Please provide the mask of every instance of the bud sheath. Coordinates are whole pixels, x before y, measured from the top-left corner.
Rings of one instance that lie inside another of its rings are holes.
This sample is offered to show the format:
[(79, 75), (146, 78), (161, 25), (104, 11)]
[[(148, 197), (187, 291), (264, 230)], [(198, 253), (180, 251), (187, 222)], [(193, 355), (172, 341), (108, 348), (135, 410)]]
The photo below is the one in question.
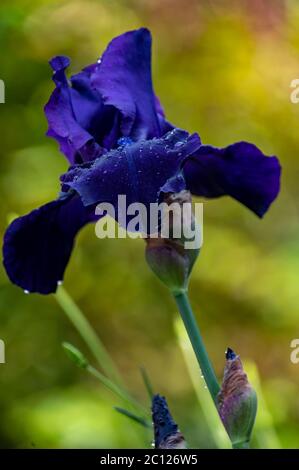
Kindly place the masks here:
[(165, 195), (164, 202), (166, 209), (162, 215), (161, 230), (155, 237), (150, 237), (146, 239), (146, 259), (149, 266), (161, 281), (174, 293), (184, 292), (187, 290), (190, 274), (195, 261), (199, 253), (199, 247), (186, 248), (186, 241), (185, 232), (192, 230), (200, 230), (192, 213), (191, 196), (188, 191), (181, 191), (180, 193)]
[(226, 363), (222, 385), (221, 389), (218, 395), (218, 409), (221, 419), (232, 442), (234, 448), (242, 448), (249, 447), (249, 443), (256, 415), (257, 407), (257, 398), (254, 390), (248, 381), (247, 375), (244, 371), (240, 357), (235, 354), (229, 347), (226, 353)]

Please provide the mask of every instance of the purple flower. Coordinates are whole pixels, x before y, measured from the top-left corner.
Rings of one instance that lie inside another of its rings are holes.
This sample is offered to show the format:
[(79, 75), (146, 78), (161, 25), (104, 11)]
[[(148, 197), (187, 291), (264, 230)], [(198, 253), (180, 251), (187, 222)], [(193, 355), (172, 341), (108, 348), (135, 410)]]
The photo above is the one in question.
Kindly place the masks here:
[(14, 221), (7, 230), (4, 241), (4, 265), (11, 281), (27, 291), (45, 294), (55, 292), (58, 283), (62, 278), (71, 253), (76, 234), (81, 227), (96, 220), (94, 209), (98, 202), (110, 202), (115, 206), (118, 194), (126, 194), (128, 203), (141, 202), (147, 206), (159, 200), (161, 193), (178, 192), (187, 189), (193, 194), (213, 198), (228, 194), (249, 208), (259, 216), (263, 216), (279, 192), (280, 166), (276, 157), (267, 157), (254, 145), (244, 142), (236, 143), (223, 149), (202, 145), (199, 136), (176, 128), (167, 121), (159, 101), (153, 90), (151, 75), (151, 35), (147, 29), (142, 29), (128, 32), (112, 40), (100, 60), (69, 79), (64, 75), (70, 59), (63, 57), (56, 57), (50, 62), (54, 72), (53, 78), (56, 86), (45, 108), (46, 116), (49, 124), (48, 135), (56, 139), (71, 166), (66, 174), (61, 177), (62, 191), (58, 199)]

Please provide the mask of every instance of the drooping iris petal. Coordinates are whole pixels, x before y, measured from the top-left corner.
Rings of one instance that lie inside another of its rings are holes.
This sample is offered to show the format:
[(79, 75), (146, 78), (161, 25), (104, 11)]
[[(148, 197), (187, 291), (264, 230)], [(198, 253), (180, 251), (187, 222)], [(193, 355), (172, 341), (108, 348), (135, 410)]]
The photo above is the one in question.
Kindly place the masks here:
[(163, 125), (163, 112), (161, 107), (154, 94), (153, 89), (151, 73), (151, 34), (147, 29), (143, 28), (138, 30), (130, 31), (115, 38), (111, 41), (103, 55), (99, 65), (92, 74), (91, 79), (93, 85), (99, 92), (103, 98), (105, 104), (113, 106), (119, 110), (122, 116), (121, 125), (121, 131), (124, 136), (130, 136), (135, 140), (143, 138), (148, 139), (162, 136), (160, 121)]
[(4, 265), (11, 281), (29, 292), (37, 292), (43, 294), (55, 292), (57, 288), (57, 283), (63, 279), (65, 269), (70, 257), (75, 237), (79, 229), (89, 222), (94, 221), (95, 215), (84, 207), (79, 197), (75, 195), (53, 201), (13, 221), (7, 230), (4, 239), (3, 251)]
[(109, 202), (116, 208), (118, 201), (118, 195), (126, 195), (127, 205), (137, 202), (144, 204), (148, 209), (150, 204), (158, 201), (159, 193), (169, 179), (181, 173), (180, 168), (184, 159), (198, 150), (201, 144), (198, 134), (190, 135), (184, 131), (176, 129), (168, 133), (163, 138), (136, 142), (111, 151), (89, 164), (79, 165), (72, 168), (62, 177), (63, 187), (75, 190), (81, 197), (85, 206), (101, 202)]
[[(102, 152), (101, 147), (91, 133), (96, 126), (102, 118), (104, 105), (99, 94), (87, 85), (90, 81), (89, 72), (84, 71), (73, 79), (73, 87), (70, 87), (69, 83), (65, 75), (65, 69), (69, 66), (70, 62), (68, 58), (64, 57), (55, 57), (50, 63), (54, 71), (53, 79), (56, 86), (48, 102), (45, 107), (45, 113), (49, 124), (48, 135), (55, 138), (59, 142), (61, 151), (65, 154), (71, 164), (90, 160), (99, 156)], [(98, 133), (102, 132), (100, 128)], [(89, 151), (92, 147), (93, 151)]]
[(225, 195), (231, 196), (249, 208), (259, 216), (262, 217), (278, 194), (280, 185), (280, 176), (281, 170), (279, 162), (276, 157), (266, 157), (255, 145), (245, 142), (240, 142), (221, 149), (210, 146), (203, 145), (192, 157), (186, 160), (183, 171), (186, 182), (186, 187), (190, 190), (192, 194), (209, 198), (213, 198)]

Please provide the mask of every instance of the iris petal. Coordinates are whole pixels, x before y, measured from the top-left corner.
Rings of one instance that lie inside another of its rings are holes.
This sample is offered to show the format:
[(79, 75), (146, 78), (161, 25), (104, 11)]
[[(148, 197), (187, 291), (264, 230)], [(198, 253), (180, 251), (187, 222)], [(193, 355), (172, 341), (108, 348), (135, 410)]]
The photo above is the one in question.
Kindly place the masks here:
[(148, 207), (150, 203), (158, 202), (159, 194), (169, 179), (181, 174), (181, 165), (184, 160), (200, 148), (200, 137), (196, 134), (190, 135), (184, 131), (177, 129), (170, 132), (161, 138), (137, 142), (130, 145), (122, 146), (107, 153), (90, 164), (80, 165), (73, 167), (62, 177), (63, 187), (75, 190), (81, 197), (85, 206), (101, 202), (108, 202), (117, 207), (118, 195), (122, 194), (126, 195), (128, 205), (135, 202), (141, 203)]
[(195, 152), (193, 156), (187, 160), (184, 166), (184, 174), (187, 188), (195, 195), (213, 198), (225, 195), (229, 195), (249, 208), (259, 216), (262, 217), (278, 194), (280, 186), (280, 176), (281, 170), (279, 162), (276, 157), (266, 157), (255, 145), (245, 142), (240, 142), (221, 149), (210, 146), (202, 145), (199, 150)]
[[(48, 102), (45, 107), (45, 112), (49, 126), (47, 135), (53, 137), (59, 142), (61, 151), (65, 154), (71, 164), (89, 160), (98, 156), (102, 153), (101, 147), (96, 141), (92, 133), (95, 123), (98, 123), (103, 113), (103, 104), (100, 95), (95, 91), (88, 87), (89, 77), (89, 72), (84, 71), (73, 79), (74, 87), (70, 87), (64, 71), (69, 66), (70, 60), (65, 57), (55, 57), (50, 63), (54, 71), (53, 79), (56, 86)], [(88, 151), (90, 148), (94, 149), (92, 153)]]
[(164, 120), (162, 108), (153, 91), (151, 72), (151, 34), (147, 29), (143, 28), (134, 31), (130, 31), (115, 38), (111, 41), (103, 55), (99, 65), (91, 76), (92, 83), (102, 96), (105, 104), (115, 106), (122, 114), (121, 127), (121, 133), (125, 136), (129, 136), (136, 140), (142, 138), (148, 139), (162, 135), (160, 121), (164, 128)]
[(11, 281), (29, 292), (37, 292), (43, 294), (51, 293), (56, 291), (58, 281), (63, 279), (64, 272), (72, 251), (74, 239), (79, 229), (89, 222), (94, 221), (94, 216), (82, 204), (77, 195), (53, 201), (12, 222), (5, 233), (3, 251), (4, 265)]
[(69, 58), (62, 56), (54, 57), (50, 62), (51, 66), (54, 71), (53, 79), (56, 86), (45, 108), (45, 112), (49, 126), (47, 135), (56, 139), (60, 145), (60, 149), (66, 156), (71, 164), (80, 163), (94, 159), (103, 153), (103, 148), (108, 150), (115, 147), (118, 139), (122, 136), (129, 136), (134, 140), (145, 138), (159, 137), (172, 129), (172, 125), (165, 120), (164, 112), (158, 98), (154, 95), (151, 74), (151, 35), (147, 29), (141, 29), (128, 32), (113, 39), (102, 56), (102, 60), (85, 68), (68, 81), (65, 72), (70, 63)]

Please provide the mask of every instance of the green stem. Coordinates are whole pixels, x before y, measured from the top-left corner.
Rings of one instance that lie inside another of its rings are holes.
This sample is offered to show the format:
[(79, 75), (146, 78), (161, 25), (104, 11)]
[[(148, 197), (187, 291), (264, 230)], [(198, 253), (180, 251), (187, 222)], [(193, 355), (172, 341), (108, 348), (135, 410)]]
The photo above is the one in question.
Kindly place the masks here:
[(72, 299), (64, 288), (60, 285), (55, 296), (56, 300), (79, 333), (94, 356), (105, 374), (121, 386), (123, 382), (119, 373), (114, 363), (102, 342), (101, 341), (90, 324), (85, 317), (79, 308)]
[(200, 331), (193, 314), (187, 292), (181, 292), (173, 295), (174, 297), (181, 315), (183, 321), (191, 343), (209, 391), (217, 408), (217, 397), (220, 390), (219, 384), (202, 339)]
[(234, 443), (232, 445), (233, 449), (249, 449), (250, 447), (250, 445), (248, 441), (244, 442)]
[(93, 366), (89, 365), (85, 368), (89, 373), (100, 381), (104, 386), (130, 405), (142, 412), (144, 414), (148, 414), (148, 410), (131, 396), (128, 392), (114, 383), (102, 374), (96, 369)]
[(114, 409), (119, 413), (136, 422), (146, 428), (152, 430), (153, 427), (150, 421), (143, 418), (135, 414), (130, 411), (117, 406), (115, 406)]
[(177, 338), (186, 366), (203, 414), (205, 418), (207, 431), (209, 430), (216, 446), (216, 447), (225, 449), (231, 449), (232, 445), (219, 414), (215, 406), (211, 396), (203, 386), (203, 381), (198, 373), (198, 363), (191, 344), (187, 334), (182, 320), (179, 315), (175, 320), (174, 325)]

